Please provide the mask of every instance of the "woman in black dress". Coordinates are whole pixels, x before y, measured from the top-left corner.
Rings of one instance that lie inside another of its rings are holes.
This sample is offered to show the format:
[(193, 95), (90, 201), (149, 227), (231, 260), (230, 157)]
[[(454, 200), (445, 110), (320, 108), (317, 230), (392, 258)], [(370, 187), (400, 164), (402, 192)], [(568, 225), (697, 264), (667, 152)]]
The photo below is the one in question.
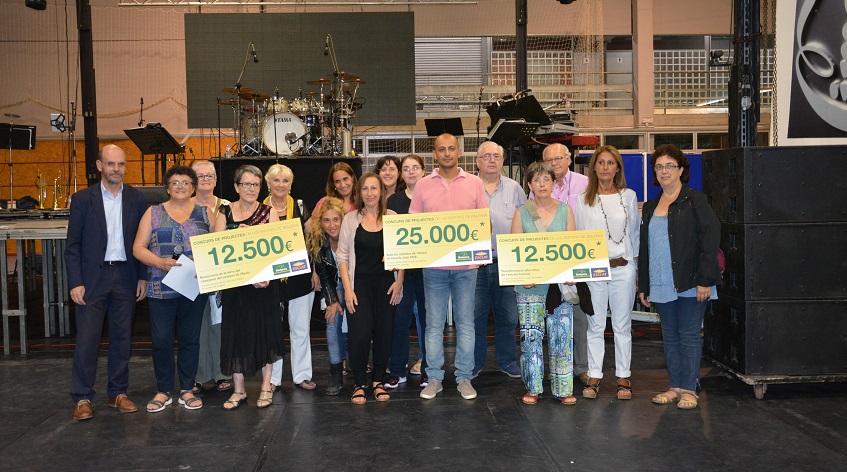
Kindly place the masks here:
[[(271, 406), (273, 394), (270, 381), (273, 363), (282, 357), (284, 350), (284, 337), (282, 323), (278, 313), (278, 285), (266, 281), (222, 291), (222, 312), (221, 371), (226, 375), (232, 375), (234, 386), (233, 395), (223, 404), (226, 410), (237, 409), (247, 398), (244, 383), (245, 376), (253, 376), (258, 370), (262, 371), (262, 386), (256, 406), (260, 408)], [(239, 199), (223, 209), (227, 230), (279, 221), (276, 213), (272, 208), (257, 201), (262, 182), (262, 172), (253, 165), (243, 165), (236, 170), (234, 178), (236, 191), (239, 195)]]

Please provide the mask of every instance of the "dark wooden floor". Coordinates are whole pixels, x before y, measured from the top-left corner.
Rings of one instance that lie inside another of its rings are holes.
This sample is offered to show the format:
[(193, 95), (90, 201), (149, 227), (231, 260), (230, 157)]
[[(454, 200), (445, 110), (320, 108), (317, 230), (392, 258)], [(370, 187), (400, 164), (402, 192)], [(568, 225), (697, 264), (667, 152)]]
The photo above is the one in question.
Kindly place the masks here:
[[(657, 326), (636, 323), (633, 359), (634, 398), (630, 401), (615, 400), (613, 372), (606, 375), (597, 400), (580, 400), (575, 406), (565, 407), (547, 395), (535, 406), (522, 405), (519, 398), (525, 391), (520, 380), (507, 378), (493, 367), (493, 352), (489, 357), (489, 367), (473, 383), (480, 395), (473, 401), (462, 400), (449, 369), (444, 392), (430, 402), (419, 398), (418, 376), (391, 393), (391, 401), (355, 406), (349, 403), (349, 376), (346, 395), (330, 397), (323, 394), (328, 368), (323, 333), (314, 329), (313, 353), (317, 391), (294, 389), (289, 374), (272, 407), (262, 410), (254, 408), (260, 386), (257, 377), (248, 381), (249, 404), (229, 413), (221, 408), (228, 393), (204, 393), (204, 408), (188, 412), (175, 404), (159, 414), (121, 414), (107, 407), (103, 393), (94, 400), (95, 418), (89, 421), (73, 422), (70, 396), (73, 338), (29, 338), (30, 354), (0, 357), (0, 381), (5, 388), (0, 407), (0, 470), (54, 471), (263, 470), (532, 470), (815, 470), (845, 470), (847, 459), (847, 384), (771, 385), (763, 400), (755, 400), (752, 388), (703, 363), (700, 406), (695, 412), (653, 405), (649, 399), (667, 385), (660, 336)], [(155, 394), (155, 383), (142, 313), (139, 317), (130, 369), (129, 396), (142, 406)], [(105, 393), (105, 359), (102, 355), (96, 390)], [(613, 371), (613, 346), (607, 338), (607, 372)], [(448, 337), (447, 362), (450, 366), (455, 348)], [(44, 333), (35, 316), (30, 334)], [(12, 322), (13, 339), (18, 330)]]

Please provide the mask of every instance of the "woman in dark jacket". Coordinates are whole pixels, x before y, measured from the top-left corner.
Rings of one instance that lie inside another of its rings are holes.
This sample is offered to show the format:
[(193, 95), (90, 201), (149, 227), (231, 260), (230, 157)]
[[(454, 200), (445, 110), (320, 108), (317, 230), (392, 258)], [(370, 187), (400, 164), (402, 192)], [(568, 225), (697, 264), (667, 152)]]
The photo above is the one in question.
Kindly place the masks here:
[(342, 364), (346, 357), (346, 339), (342, 331), (342, 326), (345, 304), (342, 284), (340, 282), (335, 254), (337, 250), (341, 225), (345, 213), (343, 201), (332, 196), (323, 200), (315, 211), (317, 222), (311, 229), (307, 236), (308, 249), (314, 264), (315, 271), (320, 280), (321, 293), (325, 307), (325, 318), (327, 323), (326, 334), (330, 366), (330, 378), (326, 388), (326, 395), (337, 395), (341, 392), (343, 383)]
[(661, 186), (662, 192), (643, 206), (639, 257), (639, 298), (645, 306), (655, 303), (660, 314), (670, 389), (653, 397), (653, 403), (664, 405), (676, 401), (679, 409), (694, 409), (697, 405), (696, 387), (698, 382), (702, 343), (700, 333), (707, 301), (717, 298), (715, 286), (720, 283), (718, 256), (720, 237), (720, 225), (704, 194), (688, 187), (690, 162), (675, 145), (662, 145), (657, 148), (651, 158), (655, 185)]

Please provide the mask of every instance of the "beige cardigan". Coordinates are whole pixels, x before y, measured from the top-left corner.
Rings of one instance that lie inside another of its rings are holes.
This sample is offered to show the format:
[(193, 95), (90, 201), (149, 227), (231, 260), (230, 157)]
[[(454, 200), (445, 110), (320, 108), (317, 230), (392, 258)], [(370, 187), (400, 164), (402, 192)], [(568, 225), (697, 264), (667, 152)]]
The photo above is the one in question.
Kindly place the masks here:
[[(360, 211), (356, 210), (347, 213), (343, 219), (339, 235), (339, 240), (338, 249), (336, 252), (337, 263), (339, 267), (342, 262), (347, 264), (348, 268), (348, 275), (352, 290), (354, 287), (354, 283), (356, 259), (354, 241), (356, 230), (363, 220), (363, 215)], [(397, 213), (387, 208), (386, 215), (394, 215)], [(393, 277), (397, 278), (397, 273), (395, 272)]]

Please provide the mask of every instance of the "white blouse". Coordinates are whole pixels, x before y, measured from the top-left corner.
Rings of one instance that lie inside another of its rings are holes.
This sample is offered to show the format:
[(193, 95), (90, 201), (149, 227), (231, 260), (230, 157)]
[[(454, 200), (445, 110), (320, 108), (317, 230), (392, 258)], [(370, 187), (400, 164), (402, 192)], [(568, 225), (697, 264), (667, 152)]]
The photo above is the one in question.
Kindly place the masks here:
[(640, 230), (641, 219), (637, 204), (637, 197), (634, 191), (630, 189), (624, 189), (621, 193), (609, 195), (598, 195), (599, 199), (593, 206), (588, 206), (585, 202), (585, 192), (581, 193), (577, 199), (577, 204), (574, 210), (577, 230), (596, 230), (601, 229), (606, 231), (609, 259), (623, 257), (633, 264), (639, 252)]

